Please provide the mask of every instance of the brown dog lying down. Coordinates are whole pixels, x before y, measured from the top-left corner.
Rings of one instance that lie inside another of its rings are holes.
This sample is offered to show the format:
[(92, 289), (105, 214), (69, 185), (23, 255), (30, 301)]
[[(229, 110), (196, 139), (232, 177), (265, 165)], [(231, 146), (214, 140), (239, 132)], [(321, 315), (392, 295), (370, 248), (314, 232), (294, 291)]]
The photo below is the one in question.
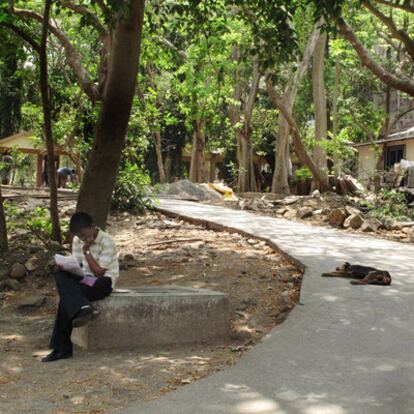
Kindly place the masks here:
[(358, 265), (353, 265), (347, 262), (346, 262), (341, 266), (336, 268), (336, 270), (331, 272), (322, 274), (323, 277), (339, 277), (357, 279), (350, 282), (351, 284), (356, 285), (363, 285), (367, 284), (378, 285), (391, 285), (391, 276), (388, 271), (379, 270), (375, 268), (371, 267), (364, 266)]

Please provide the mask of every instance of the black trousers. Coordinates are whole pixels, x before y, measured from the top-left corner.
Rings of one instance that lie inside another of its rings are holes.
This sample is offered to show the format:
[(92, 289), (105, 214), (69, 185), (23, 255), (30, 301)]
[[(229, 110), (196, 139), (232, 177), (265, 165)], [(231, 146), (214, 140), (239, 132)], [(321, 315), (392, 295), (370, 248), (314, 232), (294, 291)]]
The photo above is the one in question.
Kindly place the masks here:
[(78, 313), (83, 306), (91, 305), (91, 301), (95, 301), (103, 298), (109, 295), (112, 291), (112, 280), (108, 277), (102, 277), (98, 278), (93, 287), (88, 286), (84, 284), (79, 283), (79, 278), (67, 272), (61, 271), (55, 274), (56, 285), (60, 297), (57, 314), (51, 339), (49, 344), (50, 348), (62, 352), (72, 352), (72, 343), (70, 338), (72, 331), (72, 320)]

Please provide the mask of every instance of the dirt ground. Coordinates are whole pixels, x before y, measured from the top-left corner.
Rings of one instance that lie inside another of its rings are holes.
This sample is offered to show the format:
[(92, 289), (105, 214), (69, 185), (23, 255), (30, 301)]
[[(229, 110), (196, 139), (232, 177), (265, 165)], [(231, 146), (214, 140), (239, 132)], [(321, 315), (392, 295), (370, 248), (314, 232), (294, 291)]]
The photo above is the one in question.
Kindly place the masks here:
[[(161, 349), (139, 349), (131, 351), (86, 351), (76, 348), (72, 359), (45, 364), (39, 360), (48, 352), (47, 347), (56, 308), (56, 292), (52, 278), (36, 269), (30, 272), (17, 290), (6, 290), (0, 293), (0, 414), (46, 413), (98, 414), (108, 409), (118, 408), (138, 400), (152, 400), (165, 393), (234, 364), (275, 325), (283, 321), (298, 300), (302, 276), (300, 271), (262, 242), (226, 232), (216, 232), (156, 213), (150, 213), (143, 216), (120, 214), (113, 216), (107, 229), (115, 238), (120, 252), (121, 273), (117, 287), (159, 286), (172, 285), (212, 289), (227, 293), (230, 297), (232, 334), (228, 342), (211, 346), (168, 347)], [(46, 300), (42, 306), (20, 307), (32, 295), (39, 295)], [(45, 251), (31, 247), (26, 251), (45, 259)], [(73, 207), (73, 202), (66, 201), (64, 207), (69, 215)], [(11, 256), (18, 254), (12, 247)]]

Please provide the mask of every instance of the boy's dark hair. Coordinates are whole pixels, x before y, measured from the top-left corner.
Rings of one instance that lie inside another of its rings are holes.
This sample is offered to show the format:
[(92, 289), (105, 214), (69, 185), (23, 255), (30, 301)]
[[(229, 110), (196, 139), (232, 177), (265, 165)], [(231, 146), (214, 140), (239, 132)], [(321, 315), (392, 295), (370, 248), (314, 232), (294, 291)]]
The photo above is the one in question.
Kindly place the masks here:
[(89, 214), (82, 212), (77, 212), (71, 217), (69, 227), (70, 232), (76, 234), (80, 233), (83, 229), (86, 229), (91, 228), (94, 223), (94, 222), (92, 218)]

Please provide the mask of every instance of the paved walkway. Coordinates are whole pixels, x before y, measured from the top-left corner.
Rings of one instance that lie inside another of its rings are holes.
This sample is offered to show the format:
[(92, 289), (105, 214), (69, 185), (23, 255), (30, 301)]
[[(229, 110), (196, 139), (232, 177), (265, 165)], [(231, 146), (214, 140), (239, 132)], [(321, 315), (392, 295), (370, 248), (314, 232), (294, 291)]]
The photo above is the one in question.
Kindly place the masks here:
[[(134, 405), (117, 413), (130, 414), (350, 414), (414, 414), (414, 246), (346, 233), (331, 229), (321, 228), (219, 207), (174, 200), (161, 200), (161, 208), (179, 214), (225, 225), (259, 236), (269, 238), (290, 255), (301, 261), (306, 267), (301, 294), (301, 304), (296, 306), (284, 323), (276, 327), (235, 366), (168, 394), (154, 402)], [(393, 277), (393, 283), (390, 287), (370, 286), (351, 286), (347, 280), (322, 278), (319, 274), (344, 261), (348, 261), (390, 270)]]

